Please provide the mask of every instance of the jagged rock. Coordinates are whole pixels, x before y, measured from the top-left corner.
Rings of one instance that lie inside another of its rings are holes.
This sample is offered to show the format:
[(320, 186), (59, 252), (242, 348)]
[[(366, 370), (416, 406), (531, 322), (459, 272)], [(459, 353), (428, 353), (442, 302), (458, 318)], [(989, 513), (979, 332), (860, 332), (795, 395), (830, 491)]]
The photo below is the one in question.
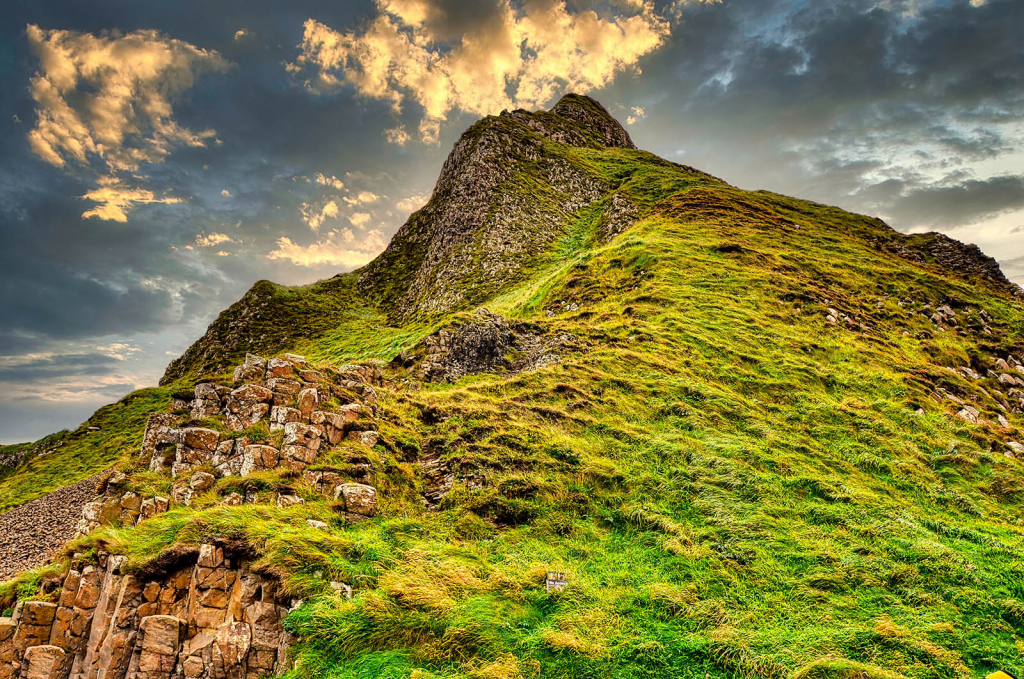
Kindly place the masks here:
[(961, 419), (972, 424), (978, 424), (980, 412), (975, 408), (971, 406), (964, 406), (961, 410), (957, 412), (957, 416)]
[(619, 192), (614, 192), (604, 207), (598, 227), (601, 241), (607, 242), (627, 230), (635, 223), (639, 216), (639, 209), (631, 200)]
[(245, 363), (237, 367), (234, 372), (233, 377), (235, 383), (262, 381), (265, 377), (267, 360), (255, 354), (247, 353), (245, 359)]
[(1024, 458), (1024, 444), (1019, 443), (1014, 441), (1007, 441), (1006, 445), (1012, 452), (1012, 454), (1007, 456), (1019, 458)]
[(355, 483), (344, 483), (334, 488), (334, 498), (339, 502), (341, 510), (348, 514), (356, 515), (360, 517), (373, 517), (376, 513), (377, 492), (373, 487), (368, 485)]
[(203, 493), (212, 488), (216, 480), (212, 474), (200, 471), (193, 474), (190, 480), (190, 488), (197, 494)]
[(315, 370), (302, 370), (298, 374), (304, 382), (311, 383), (324, 382), (326, 378), (323, 373)]
[(297, 398), (297, 404), (303, 420), (308, 421), (310, 416), (319, 404), (317, 392), (316, 388), (307, 388), (300, 391)]
[(286, 359), (276, 358), (272, 358), (267, 362), (266, 373), (266, 379), (288, 378), (290, 379), (296, 377), (296, 372), (294, 364)]
[(245, 477), (255, 471), (259, 471), (273, 469), (278, 465), (280, 458), (280, 451), (276, 448), (271, 446), (255, 444), (246, 447), (244, 451), (242, 464), (240, 472), (240, 476)]
[(304, 504), (304, 500), (297, 496), (290, 494), (280, 494), (277, 499), (277, 506), (280, 508), (284, 508), (292, 506)]
[(227, 506), (240, 506), (245, 501), (242, 495), (236, 492), (233, 492), (226, 496), (221, 503)]
[(22, 679), (62, 679), (66, 653), (62, 648), (50, 645), (39, 645), (26, 649), (24, 657), (24, 666), (21, 675)]
[(312, 527), (319, 530), (328, 530), (329, 528), (328, 524), (324, 522), (312, 519), (307, 519), (306, 523)]
[(290, 362), (296, 366), (301, 368), (305, 366), (307, 362), (306, 358), (303, 356), (291, 353), (286, 353), (282, 355), (282, 359)]
[(314, 451), (319, 450), (322, 431), (322, 427), (315, 425), (309, 425), (297, 422), (287, 423), (284, 427), (284, 445), (290, 445), (306, 447)]
[[(419, 363), (418, 374), (423, 380), (435, 382), (455, 381), (466, 375), (492, 371), (520, 372), (539, 368), (558, 361), (558, 351), (572, 346), (575, 339), (567, 335), (545, 338), (534, 328), (526, 324), (514, 324), (503, 318), (484, 309), (477, 309), (473, 322), (460, 322), (442, 329), (427, 337), (412, 355), (400, 355), (391, 363), (409, 368)], [(518, 358), (508, 358), (513, 353), (517, 354)]]
[(285, 424), (292, 422), (301, 422), (302, 418), (302, 414), (300, 410), (286, 406), (275, 405), (271, 410), (270, 415), (270, 429), (273, 431), (283, 429)]

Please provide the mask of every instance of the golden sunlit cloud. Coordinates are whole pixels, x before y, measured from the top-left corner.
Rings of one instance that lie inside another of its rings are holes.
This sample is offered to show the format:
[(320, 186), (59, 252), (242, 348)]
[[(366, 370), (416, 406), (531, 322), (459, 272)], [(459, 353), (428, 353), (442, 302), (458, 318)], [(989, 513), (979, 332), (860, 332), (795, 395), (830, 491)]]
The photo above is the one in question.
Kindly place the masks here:
[(197, 245), (205, 247), (209, 247), (225, 243), (233, 243), (237, 241), (225, 234), (221, 233), (212, 233), (208, 235), (197, 235), (196, 240)]
[(298, 266), (313, 267), (329, 265), (333, 266), (356, 267), (366, 264), (384, 249), (385, 245), (383, 234), (376, 229), (368, 231), (364, 239), (357, 243), (353, 232), (347, 228), (341, 231), (333, 230), (327, 233), (325, 239), (306, 246), (300, 246), (287, 237), (282, 237), (277, 240), (277, 248), (267, 255), (268, 259), (286, 260)]
[(317, 231), (327, 218), (333, 218), (337, 217), (339, 210), (337, 203), (333, 200), (329, 200), (323, 205), (318, 207), (309, 203), (303, 203), (300, 208), (303, 219), (313, 231)]
[[(508, 0), (497, 0), (494, 20), (485, 21), (450, 45), (439, 38), (429, 25), (435, 6), (426, 0), (377, 0), (379, 15), (362, 31), (340, 32), (312, 18), (306, 21), (301, 51), (295, 62), (286, 67), (293, 73), (312, 73), (305, 83), (312, 92), (324, 92), (347, 83), (363, 96), (390, 102), (397, 114), (408, 99), (424, 108), (418, 135), (425, 143), (437, 143), (440, 125), (453, 110), (485, 115), (509, 108), (542, 106), (564, 91), (586, 92), (608, 85), (619, 72), (637, 68), (638, 59), (663, 45), (669, 34), (669, 21), (657, 13), (651, 0), (621, 1), (618, 15), (602, 16), (592, 10), (571, 11), (564, 0), (538, 0), (514, 9)], [(411, 138), (403, 126), (383, 131), (389, 142), (403, 145)]]
[(111, 176), (98, 178), (98, 188), (88, 192), (82, 198), (98, 204), (94, 207), (84, 212), (81, 217), (122, 222), (127, 222), (128, 212), (134, 205), (151, 203), (174, 204), (183, 202), (181, 198), (169, 197), (158, 197), (151, 191), (146, 189), (126, 186), (118, 178)]
[(204, 147), (215, 135), (214, 129), (195, 132), (178, 124), (173, 117), (173, 101), (193, 84), (195, 76), (202, 71), (223, 70), (229, 65), (216, 52), (204, 50), (148, 29), (122, 35), (114, 32), (97, 35), (65, 30), (46, 30), (30, 24), (26, 30), (28, 41), (40, 64), (30, 83), (30, 92), (36, 104), (36, 124), (28, 134), (29, 146), (36, 155), (55, 166), (64, 168), (69, 164), (90, 168), (102, 177), (98, 187), (83, 197), (101, 204), (82, 215), (124, 222), (133, 204), (158, 202), (173, 203), (181, 200), (154, 197), (151, 191), (133, 186), (141, 164), (162, 162), (176, 146)]

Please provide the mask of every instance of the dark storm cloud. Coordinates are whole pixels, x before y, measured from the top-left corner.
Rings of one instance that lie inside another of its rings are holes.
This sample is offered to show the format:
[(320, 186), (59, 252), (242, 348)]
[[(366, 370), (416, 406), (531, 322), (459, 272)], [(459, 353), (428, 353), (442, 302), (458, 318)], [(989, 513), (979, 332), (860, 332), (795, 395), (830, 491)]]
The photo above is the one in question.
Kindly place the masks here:
[(22, 382), (47, 378), (75, 375), (80, 376), (96, 376), (110, 374), (112, 365), (119, 361), (114, 357), (99, 353), (79, 353), (48, 356), (30, 359), (22, 362), (5, 365), (0, 356), (0, 382)]
[(883, 205), (889, 205), (888, 214), (898, 221), (932, 227), (955, 227), (978, 219), (1024, 208), (1024, 175), (1004, 175), (982, 180), (970, 179), (945, 186), (928, 186), (917, 188), (907, 188), (902, 181), (892, 180), (879, 187), (887, 199), (879, 202)]

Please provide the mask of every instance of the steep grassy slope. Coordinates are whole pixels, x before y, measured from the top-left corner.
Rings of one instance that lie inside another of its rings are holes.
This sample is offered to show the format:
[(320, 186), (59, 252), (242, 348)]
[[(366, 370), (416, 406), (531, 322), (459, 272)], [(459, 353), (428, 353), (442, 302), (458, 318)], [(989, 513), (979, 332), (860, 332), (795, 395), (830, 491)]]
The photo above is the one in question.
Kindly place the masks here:
[[(295, 486), (308, 502), (298, 509), (263, 504), (225, 507), (219, 498), (239, 483), (229, 478), (194, 503), (126, 530), (103, 528), (74, 547), (120, 551), (138, 568), (175, 542), (198, 542), (215, 535), (243, 541), (306, 602), (288, 620), (301, 639), (295, 676), (337, 679), (352, 677), (964, 677), (1024, 669), (1024, 472), (1006, 442), (1024, 442), (1019, 399), (989, 374), (998, 358), (1021, 355), (1024, 312), (1005, 280), (947, 268), (960, 260), (922, 252), (877, 220), (770, 193), (741, 191), (707, 175), (632, 149), (567, 144), (539, 135), (534, 148), (602, 186), (596, 197), (546, 233), (546, 246), (523, 260), (504, 283), (464, 300), (536, 327), (539, 334), (572, 334), (576, 348), (555, 365), (519, 374), (480, 374), (442, 385), (419, 384), (413, 371), (393, 366), (380, 396), (380, 443), (367, 454), (382, 502), (377, 519), (347, 528), (321, 496), (286, 476), (267, 474), (260, 484)], [(279, 333), (278, 347), (337, 362), (394, 356), (460, 315), (429, 308), (389, 325), (389, 308), (363, 301), (349, 276), (311, 307), (312, 328), (293, 320), (306, 313), (298, 298), (286, 329), (264, 315), (265, 334)], [(221, 348), (219, 327), (257, 338), (235, 314), (226, 314), (170, 377), (223, 371), (248, 343)], [(434, 512), (424, 508), (421, 461), (438, 456), (449, 463), (458, 480)], [(629, 203), (636, 217), (622, 233), (606, 228), (623, 214), (608, 207)], [(954, 415), (962, 406), (943, 394), (975, 405), (984, 422), (970, 425)], [(545, 592), (545, 571), (569, 573), (565, 591)], [(525, 179), (502, 185), (531, 196), (530, 166), (518, 166)], [(341, 465), (345, 448), (322, 455), (317, 466)], [(355, 586), (352, 600), (333, 593), (332, 579)], [(942, 305), (955, 309), (956, 322), (930, 319)], [(330, 523), (329, 532), (310, 528), (307, 517)], [(422, 252), (409, 251), (405, 265), (420, 266)]]

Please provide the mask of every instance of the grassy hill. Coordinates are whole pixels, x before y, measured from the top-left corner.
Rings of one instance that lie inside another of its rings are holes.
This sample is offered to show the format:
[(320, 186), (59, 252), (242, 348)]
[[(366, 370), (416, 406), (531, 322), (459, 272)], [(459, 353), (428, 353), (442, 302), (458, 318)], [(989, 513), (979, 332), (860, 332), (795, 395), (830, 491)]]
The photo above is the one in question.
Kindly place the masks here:
[[(153, 408), (200, 375), (218, 377), (248, 351), (292, 351), (336, 364), (413, 352), (436, 329), (473, 321), (477, 304), (544, 337), (570, 336), (558, 362), (534, 370), (485, 372), (442, 384), (425, 383), (398, 361), (385, 371), (389, 386), (379, 390), (380, 442), (368, 455), (382, 507), (374, 520), (346, 528), (326, 502), (290, 477), (270, 474), (260, 483), (298, 486), (308, 503), (283, 510), (267, 504), (225, 507), (218, 497), (236, 482), (223, 478), (207, 497), (128, 529), (102, 528), (75, 546), (120, 551), (140, 568), (175, 542), (198, 542), (214, 534), (244, 542), (305, 601), (287, 623), (300, 636), (295, 677), (908, 677), (951, 678), (1024, 670), (1024, 470), (1009, 443), (1024, 443), (1021, 397), (1001, 374), (1021, 374), (996, 359), (1021, 358), (1024, 311), (1014, 289), (979, 254), (934, 236), (906, 238), (874, 219), (772, 193), (747, 191), (624, 145), (605, 145), (589, 125), (539, 118), (536, 129), (511, 116), (478, 123), (472, 139), (497, 133), (515, 164), (490, 185), (490, 204), (454, 249), (428, 254), (446, 209), (438, 193), (377, 263), (362, 271), (296, 290), (260, 283), (169, 370), (163, 387), (113, 409), (57, 480), (69, 484), (115, 462), (137, 472), (138, 402)], [(0, 481), (2, 506), (54, 487), (39, 471), (67, 463), (44, 455)], [(446, 460), (458, 480), (436, 508), (427, 509), (421, 461)], [(488, 245), (521, 230), (535, 246), (494, 258)], [(587, 187), (593, 199), (566, 211), (565, 186)], [(547, 571), (568, 573), (568, 588), (546, 592)], [(339, 465), (349, 452), (341, 449), (324, 454), (317, 465)], [(332, 579), (355, 586), (351, 600), (332, 592)], [(978, 410), (977, 423), (956, 416), (966, 404)], [(309, 527), (307, 517), (330, 523), (329, 532)]]

